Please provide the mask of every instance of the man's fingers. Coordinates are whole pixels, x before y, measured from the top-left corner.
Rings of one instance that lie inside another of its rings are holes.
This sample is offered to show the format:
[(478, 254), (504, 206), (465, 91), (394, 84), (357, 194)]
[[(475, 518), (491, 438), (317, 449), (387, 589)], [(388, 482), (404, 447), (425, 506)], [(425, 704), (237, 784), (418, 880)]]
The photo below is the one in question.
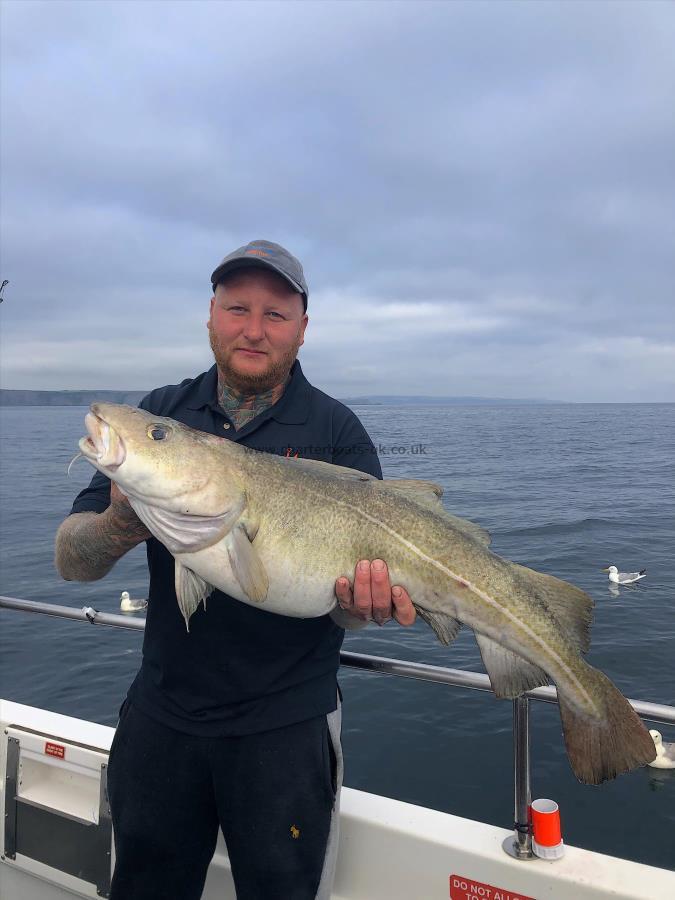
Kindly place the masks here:
[(384, 561), (380, 559), (374, 559), (370, 568), (370, 583), (372, 602), (372, 617), (378, 624), (382, 625), (392, 617), (392, 598), (388, 570)]
[(353, 593), (354, 599), (354, 608), (358, 615), (366, 620), (370, 620), (372, 616), (371, 573), (371, 563), (367, 560), (362, 560), (357, 564), (355, 572)]
[(351, 585), (348, 579), (343, 577), (337, 579), (335, 589), (336, 596), (339, 604), (342, 609), (350, 611), (353, 606), (353, 598)]
[(406, 626), (412, 625), (416, 618), (415, 609), (406, 590), (399, 586), (391, 587), (387, 565), (383, 560), (375, 559), (372, 563), (368, 560), (362, 560), (356, 565), (353, 587), (347, 578), (343, 576), (337, 579), (335, 585), (335, 594), (342, 609), (365, 621), (374, 619), (380, 626), (393, 617), (400, 624)]
[(404, 626), (409, 626), (413, 624), (416, 618), (416, 612), (411, 600), (406, 590), (399, 586), (394, 586), (391, 592), (394, 605), (394, 617), (398, 623)]

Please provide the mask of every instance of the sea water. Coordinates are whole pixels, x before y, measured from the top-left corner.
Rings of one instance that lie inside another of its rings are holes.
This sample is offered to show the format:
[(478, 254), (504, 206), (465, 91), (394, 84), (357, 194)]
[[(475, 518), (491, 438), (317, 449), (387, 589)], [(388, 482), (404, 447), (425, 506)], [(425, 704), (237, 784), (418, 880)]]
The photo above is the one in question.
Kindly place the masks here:
[[(594, 597), (595, 613), (589, 662), (604, 671), (628, 697), (675, 705), (675, 405), (560, 405), (354, 407), (379, 449), (385, 476), (430, 479), (442, 485), (447, 509), (479, 523), (493, 535), (492, 549), (504, 557), (575, 583)], [(343, 737), (347, 785), (509, 828), (513, 820), (512, 704), (481, 692), (344, 669), (339, 676), (344, 695)], [(117, 613), (122, 589), (136, 597), (147, 597), (147, 571), (143, 546), (126, 555), (102, 581), (87, 584), (63, 583), (53, 567), (53, 536), (78, 491), (87, 484), (94, 470), (81, 460), (65, 475), (84, 428), (85, 408), (0, 408), (0, 594)], [(0, 697), (111, 725), (140, 661), (142, 634), (0, 609)], [(533, 702), (531, 709), (532, 795), (559, 801), (565, 842), (675, 870), (675, 772), (645, 768), (597, 787), (578, 784), (565, 755), (557, 707)], [(450, 648), (443, 647), (422, 621), (406, 629), (391, 623), (346, 636), (345, 649), (483, 672), (473, 634), (465, 628)], [(648, 576), (635, 587), (611, 592), (602, 568), (612, 564), (629, 571), (646, 568)], [(675, 727), (657, 726), (667, 741), (675, 741)]]

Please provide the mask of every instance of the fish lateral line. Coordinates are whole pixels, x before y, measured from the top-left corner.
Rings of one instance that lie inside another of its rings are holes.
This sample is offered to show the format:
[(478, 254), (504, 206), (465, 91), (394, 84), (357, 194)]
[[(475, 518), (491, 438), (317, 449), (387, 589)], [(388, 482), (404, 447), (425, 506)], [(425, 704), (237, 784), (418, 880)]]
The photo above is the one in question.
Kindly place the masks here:
[(526, 636), (530, 637), (560, 668), (580, 692), (592, 709), (596, 709), (592, 699), (568, 664), (553, 650), (549, 644), (508, 608), (467, 579), (454, 572), (442, 563), (429, 555), (416, 545), (388, 525), (358, 506), (331, 496), (324, 495), (306, 485), (306, 490), (324, 501), (328, 500), (336, 505), (348, 508), (373, 524), (379, 527), (422, 560), (428, 563), (455, 582), (464, 589), (468, 589), (487, 604), (496, 609)]

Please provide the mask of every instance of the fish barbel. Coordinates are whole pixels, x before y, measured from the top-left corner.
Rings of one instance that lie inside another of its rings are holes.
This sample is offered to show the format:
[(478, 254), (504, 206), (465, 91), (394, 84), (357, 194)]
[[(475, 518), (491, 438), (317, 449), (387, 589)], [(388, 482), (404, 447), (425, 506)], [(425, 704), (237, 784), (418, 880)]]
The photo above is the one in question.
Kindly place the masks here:
[(500, 558), (488, 549), (489, 537), (479, 526), (446, 513), (440, 501), (441, 488), (424, 481), (380, 481), (361, 472), (321, 462), (275, 456), (189, 428), (176, 421), (125, 405), (94, 403), (85, 420), (89, 435), (79, 441), (81, 453), (100, 471), (117, 483), (146, 527), (174, 555), (176, 594), (185, 622), (215, 588), (245, 603), (285, 616), (318, 617), (336, 609), (335, 582), (340, 575), (351, 579), (358, 559), (385, 559), (392, 582), (406, 587), (417, 612), (445, 645), (451, 642), (463, 624), (473, 628), (495, 695), (509, 699), (551, 680), (556, 684), (567, 752), (574, 773), (581, 782), (597, 783), (652, 761), (656, 751), (650, 735), (626, 699), (604, 674), (588, 665), (581, 656), (589, 647), (592, 601), (586, 593), (571, 584)]

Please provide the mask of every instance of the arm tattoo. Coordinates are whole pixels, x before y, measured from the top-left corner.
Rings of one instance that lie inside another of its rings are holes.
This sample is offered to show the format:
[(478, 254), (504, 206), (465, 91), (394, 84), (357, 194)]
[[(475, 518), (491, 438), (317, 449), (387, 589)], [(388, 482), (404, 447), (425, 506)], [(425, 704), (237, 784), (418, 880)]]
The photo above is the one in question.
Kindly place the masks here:
[(148, 532), (142, 524), (125, 524), (121, 528), (119, 522), (112, 519), (107, 511), (100, 514), (89, 512), (71, 514), (61, 525), (56, 535), (55, 564), (58, 572), (65, 580), (84, 581), (95, 581), (106, 575), (118, 559), (149, 536)]

